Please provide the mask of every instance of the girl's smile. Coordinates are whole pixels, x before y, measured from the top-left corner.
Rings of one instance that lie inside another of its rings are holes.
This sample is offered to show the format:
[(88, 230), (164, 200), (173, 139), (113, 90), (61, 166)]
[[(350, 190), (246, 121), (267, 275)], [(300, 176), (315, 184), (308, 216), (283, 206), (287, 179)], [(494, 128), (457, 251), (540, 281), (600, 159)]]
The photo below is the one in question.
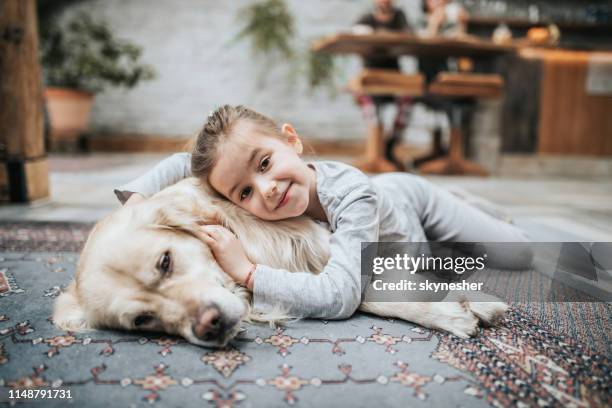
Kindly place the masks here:
[(281, 197), (279, 203), (275, 209), (277, 209), (283, 206), (290, 200), (289, 191), (292, 185), (292, 183), (290, 183), (285, 191)]

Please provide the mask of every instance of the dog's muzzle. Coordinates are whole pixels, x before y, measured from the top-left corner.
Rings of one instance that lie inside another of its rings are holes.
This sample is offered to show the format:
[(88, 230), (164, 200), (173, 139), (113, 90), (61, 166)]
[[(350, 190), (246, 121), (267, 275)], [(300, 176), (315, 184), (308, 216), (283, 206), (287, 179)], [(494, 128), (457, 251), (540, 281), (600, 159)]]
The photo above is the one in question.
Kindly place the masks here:
[(192, 330), (195, 336), (200, 340), (209, 343), (216, 343), (223, 346), (235, 333), (238, 320), (230, 319), (219, 311), (218, 306), (213, 304), (201, 310), (192, 326)]

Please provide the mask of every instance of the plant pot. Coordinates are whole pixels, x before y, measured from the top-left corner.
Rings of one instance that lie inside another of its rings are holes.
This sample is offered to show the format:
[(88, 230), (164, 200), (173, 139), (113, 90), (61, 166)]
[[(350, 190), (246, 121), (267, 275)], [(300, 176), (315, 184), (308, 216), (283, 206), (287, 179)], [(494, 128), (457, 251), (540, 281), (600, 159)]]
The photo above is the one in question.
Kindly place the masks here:
[(74, 89), (49, 87), (45, 89), (45, 98), (50, 122), (49, 145), (49, 150), (63, 150), (67, 147), (69, 150), (78, 149), (80, 136), (88, 130), (91, 110), (95, 94), (88, 92)]

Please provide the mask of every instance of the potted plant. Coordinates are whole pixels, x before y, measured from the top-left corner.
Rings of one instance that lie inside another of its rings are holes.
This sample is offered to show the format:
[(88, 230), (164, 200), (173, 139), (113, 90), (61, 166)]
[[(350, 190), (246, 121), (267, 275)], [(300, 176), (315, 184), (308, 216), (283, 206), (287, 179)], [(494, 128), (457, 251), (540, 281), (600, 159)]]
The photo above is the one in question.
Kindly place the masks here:
[(95, 94), (104, 90), (108, 86), (134, 88), (140, 81), (152, 79), (155, 75), (152, 67), (137, 63), (142, 53), (141, 48), (127, 41), (116, 39), (106, 23), (95, 21), (88, 15), (83, 13), (77, 15), (64, 25), (51, 24), (41, 28), (41, 58), (46, 84), (45, 97), (50, 124), (49, 141), (49, 149), (57, 149), (63, 146), (75, 146), (80, 135), (88, 129), (90, 112)]
[(260, 60), (263, 71), (260, 80), (269, 72), (270, 61), (282, 61), (293, 65), (288, 79), (292, 82), (296, 79), (294, 73), (300, 73), (305, 74), (311, 90), (321, 87), (326, 86), (331, 93), (335, 93), (338, 70), (336, 60), (332, 55), (315, 53), (310, 50), (310, 45), (298, 44), (295, 18), (291, 12), (286, 0), (259, 0), (240, 9), (237, 16), (242, 27), (235, 40), (249, 39), (252, 54)]

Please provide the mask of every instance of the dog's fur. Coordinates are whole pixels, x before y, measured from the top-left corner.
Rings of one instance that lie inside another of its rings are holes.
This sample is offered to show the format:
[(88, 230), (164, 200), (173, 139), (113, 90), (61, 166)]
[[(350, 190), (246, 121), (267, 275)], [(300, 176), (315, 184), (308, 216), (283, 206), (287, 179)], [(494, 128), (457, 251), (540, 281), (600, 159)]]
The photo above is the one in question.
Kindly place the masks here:
[[(90, 234), (78, 262), (75, 279), (56, 301), (53, 319), (56, 325), (66, 330), (79, 331), (100, 327), (161, 331), (182, 336), (192, 343), (207, 346), (222, 346), (234, 337), (244, 320), (275, 321), (286, 318), (281, 310), (265, 315), (254, 315), (250, 309), (250, 292), (235, 284), (217, 264), (209, 248), (198, 237), (200, 224), (220, 223), (232, 230), (239, 238), (248, 256), (253, 262), (293, 271), (321, 272), (328, 258), (329, 231), (305, 217), (274, 222), (262, 221), (223, 199), (194, 179), (186, 179), (143, 202), (122, 208), (97, 224)], [(403, 303), (361, 303), (360, 310), (381, 316), (399, 318), (432, 328), (448, 331), (458, 336), (465, 337), (477, 334), (479, 320), (488, 324), (505, 313), (507, 306), (500, 302), (470, 302), (464, 299), (459, 302)], [(197, 321), (211, 308), (215, 308), (221, 323), (213, 338), (196, 329)], [(171, 255), (172, 271), (166, 275), (160, 272), (159, 261), (165, 252)], [(136, 316), (150, 316), (147, 320), (135, 327)]]

